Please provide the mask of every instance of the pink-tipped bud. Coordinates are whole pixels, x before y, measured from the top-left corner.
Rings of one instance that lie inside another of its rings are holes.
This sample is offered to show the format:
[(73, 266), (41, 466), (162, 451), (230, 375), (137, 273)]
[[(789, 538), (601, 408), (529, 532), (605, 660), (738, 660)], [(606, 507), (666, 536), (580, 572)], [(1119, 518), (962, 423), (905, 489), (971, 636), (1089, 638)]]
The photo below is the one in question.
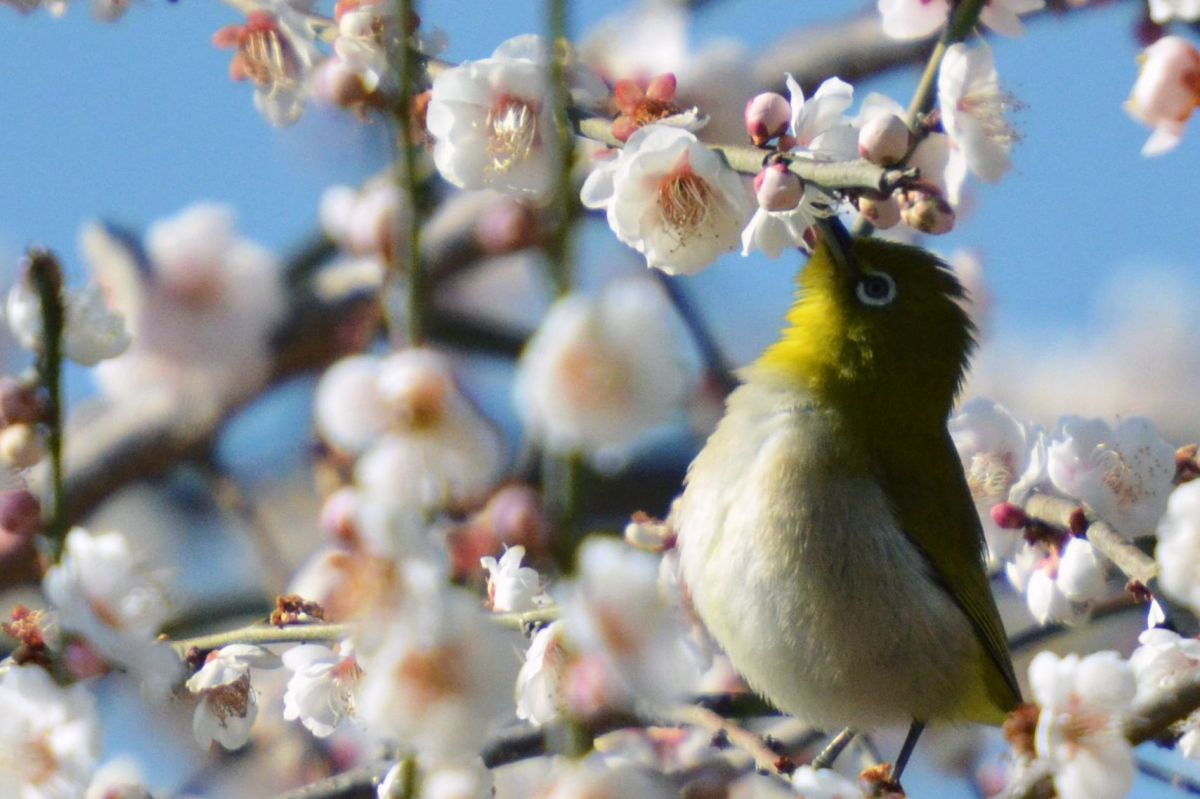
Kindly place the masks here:
[(860, 130), (858, 141), (858, 149), (860, 156), (874, 163), (885, 166), (891, 166), (899, 162), (907, 154), (910, 143), (910, 133), (904, 122), (894, 114), (872, 116)]
[(19, 423), (32, 424), (41, 420), (44, 410), (43, 404), (36, 388), (24, 385), (9, 376), (2, 376), (0, 380), (0, 423), (7, 425)]
[(0, 492), (0, 531), (8, 535), (21, 539), (31, 537), (41, 529), (41, 504), (33, 492), (23, 489)]
[(901, 214), (899, 203), (893, 196), (878, 198), (862, 197), (859, 201), (858, 208), (863, 217), (876, 228), (882, 230), (890, 229), (900, 222)]
[(339, 489), (328, 496), (321, 507), (319, 518), (319, 526), (322, 531), (331, 541), (352, 545), (357, 541), (358, 535), (357, 514), (360, 504), (358, 493), (354, 488), (348, 486)]
[(753, 143), (757, 146), (762, 146), (772, 139), (783, 134), (789, 125), (791, 117), (791, 107), (787, 99), (776, 93), (768, 92), (757, 95), (746, 104), (744, 118), (747, 131)]
[(758, 203), (765, 210), (775, 212), (783, 212), (795, 209), (803, 197), (804, 189), (802, 181), (781, 163), (775, 163), (764, 168), (755, 178), (753, 183)]
[(996, 504), (991, 508), (990, 513), (993, 522), (1002, 529), (1016, 530), (1024, 528), (1029, 523), (1029, 518), (1023, 509), (1013, 503), (1002, 502)]
[(955, 222), (955, 212), (944, 198), (936, 195), (924, 194), (902, 209), (902, 217), (909, 226), (921, 232), (933, 235), (941, 235), (949, 232), (953, 229)]
[(29, 468), (41, 461), (45, 454), (44, 441), (34, 426), (27, 424), (13, 424), (5, 427), (0, 433), (0, 461), (12, 468)]

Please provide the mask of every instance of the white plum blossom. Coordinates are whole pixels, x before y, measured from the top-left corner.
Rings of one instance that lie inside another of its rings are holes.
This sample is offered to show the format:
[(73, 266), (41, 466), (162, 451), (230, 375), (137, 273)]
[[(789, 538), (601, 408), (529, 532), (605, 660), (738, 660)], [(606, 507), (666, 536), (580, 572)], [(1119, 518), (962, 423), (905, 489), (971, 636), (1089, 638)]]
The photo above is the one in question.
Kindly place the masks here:
[(947, 48), (938, 72), (938, 101), (943, 126), (953, 147), (961, 151), (971, 172), (990, 183), (996, 183), (1011, 167), (1010, 152), (1015, 134), (1004, 117), (1008, 103), (1000, 89), (991, 48), (983, 44), (972, 47), (959, 43)]
[(516, 716), (538, 726), (557, 719), (566, 706), (564, 691), (567, 666), (574, 653), (567, 641), (564, 621), (560, 619), (540, 629), (533, 637), (516, 680)]
[(279, 261), (264, 248), (236, 234), (232, 209), (225, 206), (199, 203), (172, 217), (154, 222), (145, 235), (145, 249), (122, 232), (93, 223), (84, 230), (80, 240), (93, 274), (125, 318), (133, 335), (133, 343), (122, 356), (102, 363), (95, 372), (100, 386), (110, 398), (136, 403), (150, 395), (185, 399), (190, 413), (219, 412), (227, 402), (248, 396), (266, 384), (273, 364), (269, 338), (285, 313), (284, 282)]
[(289, 649), (282, 654), (282, 665), (293, 673), (288, 682), (284, 698), (284, 718), (289, 721), (299, 719), (316, 737), (327, 737), (332, 734), (343, 718), (354, 716), (356, 692), (362, 672), (358, 665), (351, 642), (347, 640), (340, 643), (336, 649), (320, 644), (302, 644)]
[(1122, 724), (1129, 712), (1137, 688), (1133, 669), (1114, 652), (1098, 652), (1082, 658), (1072, 654), (1061, 658), (1050, 652), (1042, 651), (1034, 658), (1028, 670), (1033, 697), (1041, 707), (1035, 734), (1036, 752), (1050, 765), (1057, 794), (1064, 799), (1120, 799), (1128, 794), (1134, 780), (1135, 768), (1132, 746), (1122, 733)]
[(1114, 430), (1102, 420), (1069, 416), (1063, 418), (1047, 449), (1049, 477), (1056, 489), (1082, 502), (1100, 517), (1128, 538), (1152, 533), (1166, 508), (1175, 473), (1175, 448), (1162, 439), (1151, 422), (1143, 417), (1131, 417), (1120, 421)]
[(127, 757), (119, 757), (107, 762), (95, 772), (83, 799), (154, 799), (146, 786), (146, 781), (135, 761)]
[(487, 738), (489, 724), (513, 712), (512, 687), (518, 670), (514, 634), (497, 626), (479, 606), (477, 599), (461, 590), (435, 584), (428, 589), (412, 595), (383, 631), (381, 640), (361, 656), (364, 673), (358, 705), (358, 716), (373, 731), (414, 749), (419, 755), (436, 761), (476, 754)]
[(1168, 594), (1196, 609), (1200, 607), (1200, 480), (1194, 480), (1180, 486), (1173, 491), (1168, 501), (1166, 514), (1159, 524), (1155, 556), (1159, 567), (1161, 584)]
[(125, 536), (117, 532), (93, 534), (77, 526), (68, 533), (60, 561), (48, 570), (43, 580), (43, 591), (57, 610), (61, 629), (78, 634), (105, 659), (132, 672), (152, 694), (166, 693), (182, 666), (169, 646), (154, 640), (171, 609), (162, 580), (136, 558)]
[(394, 83), (394, 74), (389, 65), (387, 49), (402, 33), (395, 4), (380, 0), (359, 0), (355, 2), (341, 2), (336, 5), (334, 14), (337, 25), (337, 35), (333, 42), (335, 57), (357, 75), (365, 92), (371, 94), (383, 88), (390, 88)]
[(531, 435), (552, 452), (584, 452), (601, 469), (620, 465), (648, 433), (669, 423), (682, 407), (692, 378), (682, 352), (682, 336), (672, 318), (673, 312), (658, 286), (642, 277), (611, 282), (596, 298), (573, 293), (556, 302), (520, 358), (513, 390), (514, 402)]
[(754, 180), (758, 207), (742, 233), (742, 255), (749, 255), (752, 250), (760, 250), (772, 258), (776, 258), (787, 248), (799, 247), (807, 250), (811, 249), (805, 234), (820, 218), (833, 215), (837, 202), (814, 185), (804, 183), (796, 176), (788, 171), (786, 165), (779, 163), (764, 168)]
[[(441, 72), (434, 80), (426, 119), (428, 132), (435, 138), (434, 159), (441, 176), (454, 185), (466, 189), (491, 188), (539, 203), (546, 201), (553, 189), (557, 171), (558, 145), (545, 58), (546, 47), (539, 37), (526, 34), (501, 44), (489, 59), (466, 62)], [(598, 84), (593, 75), (584, 93), (592, 92)], [(574, 72), (573, 78), (587, 80), (585, 72)]]
[(622, 764), (612, 765), (599, 758), (588, 758), (581, 761), (572, 761), (562, 758), (555, 760), (554, 768), (547, 781), (536, 794), (541, 799), (629, 799), (634, 796), (640, 799), (674, 799), (679, 793), (664, 777), (644, 768)]
[(1145, 49), (1139, 58), (1140, 64), (1139, 74), (1125, 106), (1126, 111), (1136, 120), (1153, 128), (1153, 132), (1142, 148), (1142, 156), (1155, 156), (1175, 148), (1181, 140), (1187, 122), (1196, 108), (1200, 106), (1200, 53), (1188, 40), (1178, 36), (1164, 36)]
[[(82, 289), (76, 290), (64, 288), (61, 295), (64, 313), (62, 337), (62, 353), (66, 358), (85, 366), (93, 366), (103, 360), (116, 357), (129, 348), (130, 336), (122, 316), (109, 308), (98, 285), (89, 284)], [(7, 297), (5, 311), (10, 330), (24, 348), (35, 353), (44, 352), (43, 315), (41, 302), (36, 289), (28, 277), (14, 284)]]
[(317, 48), (301, 9), (286, 0), (260, 0), (258, 8), (247, 13), (245, 24), (224, 26), (212, 36), (214, 46), (236, 50), (230, 65), (230, 77), (236, 81), (248, 80), (255, 85), (254, 103), (261, 115), (274, 126), (281, 127), (295, 123), (304, 112), (308, 93), (307, 78), (313, 66), (322, 55)]
[(1138, 636), (1139, 645), (1130, 656), (1129, 661), (1137, 682), (1137, 691), (1134, 702), (1139, 706), (1160, 697), (1183, 681), (1200, 673), (1200, 639), (1183, 637), (1172, 631), (1164, 629), (1147, 629)]
[(685, 629), (677, 610), (659, 582), (659, 559), (653, 555), (633, 549), (619, 539), (592, 537), (584, 541), (578, 552), (578, 572), (575, 580), (565, 586), (562, 604), (567, 636), (583, 656), (595, 656), (630, 695), (653, 706), (664, 706), (689, 692), (699, 678), (698, 666), (685, 641)]
[(580, 196), (585, 207), (605, 210), (609, 226), (620, 240), (645, 255), (648, 265), (671, 274), (692, 274), (710, 265), (718, 256), (736, 248), (742, 228), (750, 214), (749, 197), (740, 177), (716, 154), (686, 130), (664, 125), (648, 125), (637, 130), (614, 158), (599, 163), (585, 181)]
[(80, 683), (67, 688), (59, 686), (43, 668), (32, 665), (11, 665), (0, 673), (0, 767), (0, 795), (14, 799), (73, 799), (84, 795), (97, 764), (100, 751), (100, 720), (94, 696)]
[(1150, 16), (1155, 23), (1162, 25), (1174, 19), (1186, 22), (1194, 22), (1200, 20), (1200, 0), (1149, 0), (1148, 4)]
[(273, 669), (279, 667), (280, 659), (262, 647), (246, 644), (232, 644), (209, 653), (203, 666), (186, 683), (186, 687), (199, 698), (193, 717), (193, 733), (198, 743), (207, 749), (215, 740), (228, 750), (238, 749), (247, 742), (258, 711), (257, 691), (251, 685), (250, 668)]
[[(948, 429), (962, 463), (968, 486), (983, 528), (988, 548), (988, 562), (993, 568), (1011, 555), (1020, 543), (1019, 531), (1000, 528), (991, 517), (991, 509), (995, 504), (1009, 500), (1010, 493), (1032, 485), (1041, 479), (1044, 468), (1044, 448), (1040, 431), (1017, 419), (1004, 407), (986, 398), (977, 398), (962, 406), (949, 420)], [(1043, 458), (1034, 457), (1040, 446)]]
[(499, 560), (490, 556), (482, 557), (480, 563), (487, 572), (488, 604), (493, 611), (500, 613), (529, 611), (535, 609), (547, 599), (542, 587), (540, 576), (535, 569), (521, 565), (526, 549), (520, 545), (509, 547)]
[(806, 99), (801, 85), (788, 73), (785, 80), (790, 94), (791, 118), (788, 133), (794, 142), (793, 153), (808, 154), (822, 158), (854, 158), (857, 154), (857, 133), (843, 114), (853, 102), (853, 86), (835, 77), (829, 78), (820, 85), (812, 98)]
[[(882, 18), (884, 32), (890, 37), (898, 39), (910, 39), (923, 38), (932, 34), (946, 23), (951, 5), (950, 0), (878, 0), (877, 5)], [(1026, 31), (1018, 16), (1040, 10), (1045, 6), (1045, 0), (989, 0), (982, 9), (979, 19), (982, 24), (1003, 35), (1010, 36), (1021, 36)]]
[(468, 504), (479, 500), (497, 479), (502, 456), (499, 434), (457, 386), (449, 359), (436, 351), (417, 348), (398, 351), (384, 357), (361, 355), (344, 359), (330, 368), (320, 381), (314, 402), (317, 427), (332, 445), (350, 454), (362, 454), (356, 469), (356, 480), (365, 491), (386, 497), (394, 504), (416, 510)]
[(1076, 623), (1085, 617), (1091, 603), (1103, 597), (1105, 592), (1105, 573), (1102, 559), (1086, 539), (1072, 536), (1060, 550), (1055, 546), (1050, 547), (1026, 545), (1005, 567), (1008, 579), (1016, 590), (1024, 593), (1031, 614), (1043, 625), (1053, 621)]
[(817, 769), (807, 765), (798, 768), (792, 773), (791, 781), (794, 788), (806, 799), (862, 799), (864, 794), (857, 784), (831, 769)]

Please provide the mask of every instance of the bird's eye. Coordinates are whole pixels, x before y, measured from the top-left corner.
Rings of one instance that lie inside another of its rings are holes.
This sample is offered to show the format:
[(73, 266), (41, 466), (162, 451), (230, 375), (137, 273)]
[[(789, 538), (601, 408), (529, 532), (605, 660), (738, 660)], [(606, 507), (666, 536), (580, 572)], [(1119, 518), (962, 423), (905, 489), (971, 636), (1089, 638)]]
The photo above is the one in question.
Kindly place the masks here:
[(883, 306), (890, 304), (895, 298), (897, 291), (895, 283), (889, 274), (878, 272), (871, 272), (863, 275), (858, 282), (856, 288), (856, 293), (859, 300), (866, 305)]

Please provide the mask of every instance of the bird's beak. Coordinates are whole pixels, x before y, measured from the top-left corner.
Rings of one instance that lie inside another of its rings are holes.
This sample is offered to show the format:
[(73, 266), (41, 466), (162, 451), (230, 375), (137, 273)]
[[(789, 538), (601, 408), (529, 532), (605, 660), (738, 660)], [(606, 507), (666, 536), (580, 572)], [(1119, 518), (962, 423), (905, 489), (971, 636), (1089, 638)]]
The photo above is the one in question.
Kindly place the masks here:
[(850, 234), (837, 216), (830, 216), (818, 220), (817, 224), (822, 238), (831, 256), (839, 271), (847, 277), (852, 278), (858, 275), (860, 269), (853, 251), (853, 241)]

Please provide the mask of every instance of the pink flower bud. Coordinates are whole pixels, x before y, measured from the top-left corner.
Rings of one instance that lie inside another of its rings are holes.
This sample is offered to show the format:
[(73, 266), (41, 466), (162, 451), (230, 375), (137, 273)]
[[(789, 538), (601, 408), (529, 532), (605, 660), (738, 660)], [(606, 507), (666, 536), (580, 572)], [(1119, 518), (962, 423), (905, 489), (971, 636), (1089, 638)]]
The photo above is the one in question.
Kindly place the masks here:
[(881, 230), (890, 229), (900, 222), (901, 212), (899, 204), (894, 197), (890, 196), (885, 198), (862, 197), (859, 201), (858, 208), (863, 217), (875, 227)]
[(1140, 72), (1125, 107), (1129, 114), (1139, 121), (1155, 129), (1155, 133), (1143, 148), (1143, 155), (1157, 155), (1174, 147), (1182, 135), (1184, 126), (1195, 109), (1200, 106), (1200, 52), (1185, 39), (1177, 36), (1166, 36), (1147, 48), (1142, 54)]
[(914, 201), (904, 207), (901, 213), (903, 219), (911, 227), (921, 232), (933, 235), (942, 235), (953, 229), (955, 221), (955, 213), (946, 200), (940, 196), (920, 193)]
[(33, 424), (42, 418), (44, 408), (36, 388), (23, 385), (11, 377), (0, 377), (0, 422), (6, 425), (18, 423)]
[(45, 453), (42, 437), (33, 425), (23, 424), (13, 424), (5, 427), (0, 433), (0, 461), (13, 468), (29, 468), (41, 461)]
[(784, 133), (790, 123), (791, 109), (788, 100), (773, 91), (757, 95), (746, 104), (744, 118), (747, 131), (753, 143), (758, 146), (762, 146), (772, 139)]
[(350, 487), (343, 487), (329, 495), (325, 500), (320, 510), (319, 525), (322, 532), (333, 542), (352, 544), (358, 539), (357, 513), (360, 503), (357, 491)]
[(902, 120), (893, 114), (874, 116), (864, 124), (860, 131), (858, 139), (858, 149), (860, 156), (874, 163), (886, 166), (891, 166), (899, 162), (907, 153), (910, 143), (910, 132)]
[(1016, 530), (1025, 527), (1029, 520), (1027, 515), (1023, 509), (1016, 505), (1008, 502), (996, 503), (989, 512), (993, 521), (999, 528)]
[(754, 179), (754, 188), (759, 206), (768, 211), (779, 212), (794, 210), (804, 195), (804, 187), (802, 181), (781, 163), (775, 163), (764, 168)]
[(41, 529), (41, 504), (33, 492), (23, 489), (0, 492), (0, 531), (19, 538), (29, 538)]

